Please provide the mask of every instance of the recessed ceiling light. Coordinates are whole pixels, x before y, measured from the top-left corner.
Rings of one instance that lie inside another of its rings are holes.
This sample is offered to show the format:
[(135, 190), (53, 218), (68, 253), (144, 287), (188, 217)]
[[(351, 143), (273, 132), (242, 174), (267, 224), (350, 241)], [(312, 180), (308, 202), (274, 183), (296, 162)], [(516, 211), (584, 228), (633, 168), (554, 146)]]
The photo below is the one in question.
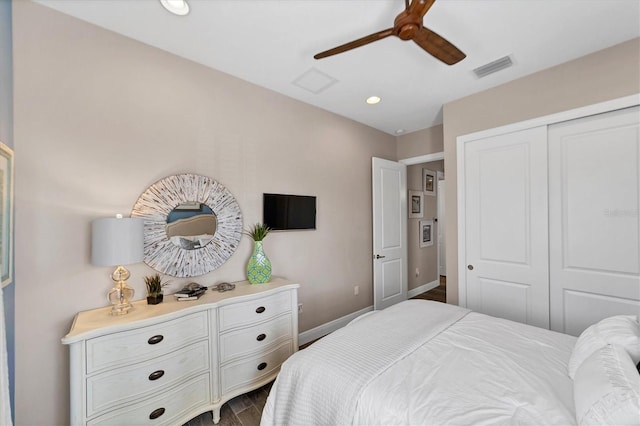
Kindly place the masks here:
[(371, 105), (379, 103), (381, 100), (381, 98), (377, 96), (372, 96), (366, 99), (366, 103)]
[(189, 14), (189, 6), (186, 0), (160, 0), (163, 7), (170, 12), (177, 15), (182, 16)]

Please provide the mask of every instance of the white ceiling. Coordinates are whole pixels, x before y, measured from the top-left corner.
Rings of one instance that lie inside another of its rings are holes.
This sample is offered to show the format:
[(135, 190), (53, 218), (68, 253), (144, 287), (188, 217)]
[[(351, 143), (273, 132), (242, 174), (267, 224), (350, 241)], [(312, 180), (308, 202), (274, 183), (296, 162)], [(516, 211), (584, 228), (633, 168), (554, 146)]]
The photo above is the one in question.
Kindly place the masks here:
[[(395, 16), (405, 8), (403, 0), (188, 0), (192, 11), (184, 18), (166, 12), (157, 0), (36, 0), (41, 4), (199, 63), (392, 134), (401, 129), (408, 133), (442, 123), (442, 104), (616, 44), (640, 36), (640, 0), (437, 0), (424, 19), (424, 25), (440, 34), (466, 53), (467, 58), (455, 65), (448, 66), (433, 58), (413, 43), (391, 37), (345, 53), (320, 60), (313, 59), (314, 54), (380, 30), (392, 27)], [(338, 81), (317, 95), (291, 83), (312, 68), (334, 78)], [(506, 55), (512, 55), (514, 66), (481, 79), (476, 78), (471, 70)], [(373, 106), (367, 105), (364, 100), (371, 95), (381, 96), (382, 102)]]

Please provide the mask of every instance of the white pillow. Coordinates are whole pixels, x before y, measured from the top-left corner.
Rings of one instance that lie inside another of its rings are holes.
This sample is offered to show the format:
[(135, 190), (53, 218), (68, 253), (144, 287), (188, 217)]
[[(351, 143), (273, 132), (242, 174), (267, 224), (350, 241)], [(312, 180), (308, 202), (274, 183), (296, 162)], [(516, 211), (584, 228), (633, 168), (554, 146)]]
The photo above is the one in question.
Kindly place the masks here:
[(621, 346), (613, 345), (607, 345), (595, 352), (582, 363), (575, 374), (574, 387), (574, 399), (578, 425), (640, 425), (640, 377), (629, 355)]
[(640, 361), (640, 326), (637, 320), (637, 316), (631, 315), (620, 315), (603, 319), (599, 322), (590, 326), (580, 335), (573, 349), (568, 365), (568, 375), (573, 379), (576, 371), (584, 360), (597, 350), (609, 344), (616, 344), (624, 347), (631, 357), (635, 365)]

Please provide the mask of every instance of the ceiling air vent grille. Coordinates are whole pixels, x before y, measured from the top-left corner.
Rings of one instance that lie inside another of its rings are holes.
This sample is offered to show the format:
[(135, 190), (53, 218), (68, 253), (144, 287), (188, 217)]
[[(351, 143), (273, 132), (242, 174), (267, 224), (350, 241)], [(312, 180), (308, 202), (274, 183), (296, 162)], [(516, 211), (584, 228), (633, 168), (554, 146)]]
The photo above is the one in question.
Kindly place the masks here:
[(318, 94), (325, 90), (334, 84), (338, 82), (338, 80), (314, 68), (310, 68), (310, 69), (293, 81), (292, 84), (315, 94)]
[(479, 78), (482, 78), (488, 75), (507, 68), (512, 66), (513, 62), (510, 56), (505, 56), (473, 70), (474, 74)]

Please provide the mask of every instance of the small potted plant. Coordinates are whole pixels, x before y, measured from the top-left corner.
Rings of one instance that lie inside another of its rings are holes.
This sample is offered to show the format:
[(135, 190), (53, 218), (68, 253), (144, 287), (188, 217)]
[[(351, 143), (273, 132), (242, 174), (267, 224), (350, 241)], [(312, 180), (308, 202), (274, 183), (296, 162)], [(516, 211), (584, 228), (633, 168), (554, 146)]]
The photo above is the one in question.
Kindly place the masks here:
[(258, 223), (243, 233), (253, 239), (254, 243), (254, 249), (247, 265), (247, 277), (251, 284), (260, 284), (270, 282), (272, 268), (270, 261), (264, 252), (263, 247), (263, 240), (272, 229), (263, 224)]
[(155, 274), (150, 276), (143, 277), (145, 282), (147, 290), (147, 303), (150, 305), (155, 305), (161, 303), (163, 300), (163, 287), (167, 285), (167, 282), (163, 282), (159, 274)]

